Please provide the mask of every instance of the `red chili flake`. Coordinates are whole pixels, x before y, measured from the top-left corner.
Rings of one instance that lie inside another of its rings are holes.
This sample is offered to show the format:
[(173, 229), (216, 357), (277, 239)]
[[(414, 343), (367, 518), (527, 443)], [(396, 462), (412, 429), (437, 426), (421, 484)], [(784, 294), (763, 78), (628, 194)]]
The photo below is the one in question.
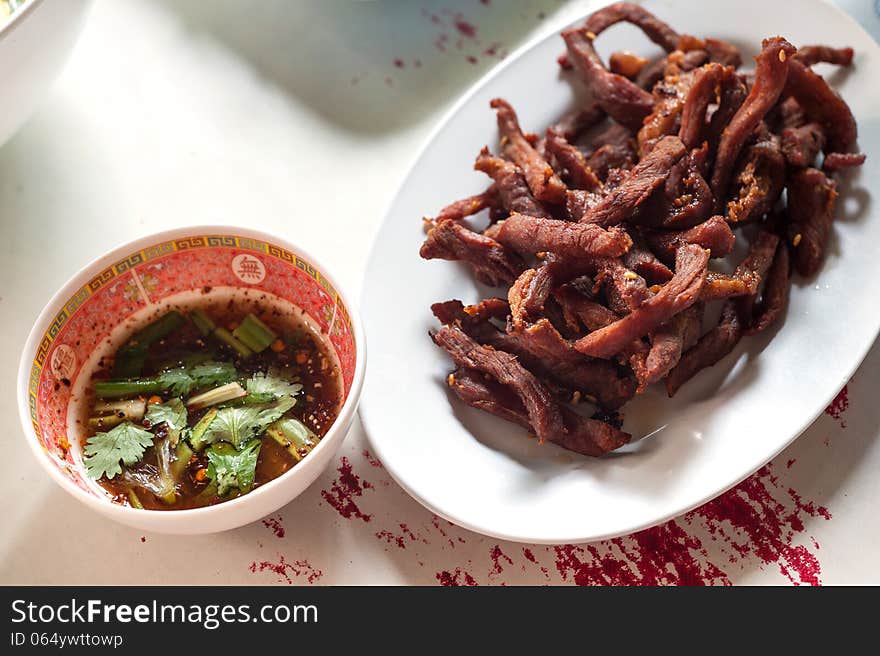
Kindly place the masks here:
[(401, 69), (405, 68), (405, 62), (401, 59), (396, 57), (393, 61), (394, 66)]
[(460, 568), (456, 568), (454, 572), (444, 571), (436, 573), (436, 578), (441, 586), (476, 586), (478, 585), (475, 579), (468, 572), (464, 571)]
[(526, 559), (533, 563), (537, 563), (537, 562), (536, 558), (531, 550), (527, 548), (523, 548), (523, 554)]
[(289, 585), (294, 583), (292, 576), (297, 577), (305, 577), (306, 581), (310, 584), (314, 583), (323, 576), (323, 572), (319, 569), (314, 568), (308, 561), (304, 559), (294, 561), (293, 563), (287, 562), (283, 554), (279, 554), (279, 560), (276, 564), (270, 561), (252, 562), (248, 569), (253, 573), (263, 572), (268, 570), (279, 576), (279, 582), (286, 581)]
[(490, 557), (493, 562), (493, 567), (489, 574), (490, 577), (503, 573), (503, 567), (501, 560), (506, 560), (508, 565), (513, 565), (513, 560), (502, 551), (499, 545), (495, 545), (490, 551)]
[(344, 455), (337, 470), (339, 477), (332, 483), (331, 490), (321, 490), (322, 497), (346, 519), (355, 517), (367, 522), (372, 519), (372, 515), (363, 513), (357, 505), (354, 499), (363, 495), (364, 489), (372, 489), (372, 485), (366, 481), (362, 481), (353, 471), (350, 463)]
[(499, 55), (500, 47), (501, 49), (502, 44), (498, 42), (494, 42), (482, 52), (486, 56), (493, 57)]
[(787, 470), (788, 468), (789, 470), (796, 461), (796, 459), (791, 459), (787, 461), (786, 466)]
[(843, 413), (849, 408), (848, 391), (848, 387), (846, 384), (840, 391), (830, 405), (826, 408), (825, 413), (840, 422), (841, 428), (846, 428), (846, 422), (842, 420)]
[(466, 58), (467, 61), (472, 64), (477, 64), (478, 62), (477, 58), (469, 54)]
[(463, 19), (461, 16), (455, 16), (454, 25), (460, 34), (468, 38), (475, 38), (478, 29), (472, 24)]
[(285, 531), (280, 516), (276, 518), (270, 517), (262, 520), (263, 525), (271, 530), (277, 538), (282, 538), (285, 536)]
[(379, 468), (383, 467), (382, 463), (366, 449), (362, 450), (362, 454), (367, 461), (371, 466)]
[(146, 542), (146, 538), (145, 536), (141, 536), (140, 539), (141, 542), (144, 543)]

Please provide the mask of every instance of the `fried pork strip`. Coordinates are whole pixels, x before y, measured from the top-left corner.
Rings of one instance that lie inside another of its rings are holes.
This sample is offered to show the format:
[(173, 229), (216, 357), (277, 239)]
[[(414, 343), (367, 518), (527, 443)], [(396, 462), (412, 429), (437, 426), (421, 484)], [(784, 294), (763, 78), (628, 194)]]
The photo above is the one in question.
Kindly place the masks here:
[(499, 329), (484, 318), (480, 318), (480, 306), (463, 306), (460, 301), (448, 301), (432, 305), (432, 311), (442, 324), (455, 326), (477, 342), (503, 352), (515, 355), (520, 363), (533, 373), (547, 380), (551, 379), (569, 390), (576, 390), (595, 399), (599, 405), (607, 409), (617, 409), (635, 394), (635, 383), (628, 375), (614, 364), (603, 360), (591, 360), (574, 350), (569, 342), (563, 338), (546, 318), (518, 330), (504, 331)]
[(671, 397), (689, 380), (703, 369), (714, 365), (731, 352), (742, 337), (743, 327), (734, 301), (727, 301), (723, 307), (720, 321), (718, 325), (702, 336), (694, 347), (684, 353), (679, 362), (669, 373), (666, 379), (667, 394)]
[(840, 66), (849, 66), (852, 62), (854, 52), (851, 47), (838, 48), (822, 45), (806, 45), (798, 48), (795, 59), (805, 66), (811, 66), (817, 63), (827, 63)]
[(581, 218), (581, 222), (609, 226), (618, 224), (630, 217), (634, 210), (647, 200), (656, 189), (663, 184), (669, 172), (670, 167), (686, 154), (685, 146), (677, 136), (667, 136), (659, 140), (651, 152), (632, 169), (622, 184), (607, 194), (603, 200), (591, 209)]
[(674, 262), (678, 247), (685, 244), (696, 244), (710, 251), (710, 258), (722, 258), (729, 254), (733, 248), (736, 237), (727, 222), (720, 216), (715, 216), (690, 229), (681, 231), (651, 231), (644, 233), (651, 249), (658, 257), (669, 262)]
[(776, 103), (785, 87), (791, 65), (791, 57), (795, 52), (795, 48), (782, 37), (774, 37), (763, 41), (761, 53), (756, 58), (757, 65), (754, 83), (745, 101), (721, 133), (715, 164), (711, 180), (711, 188), (715, 198), (715, 209), (719, 214), (724, 207), (730, 180), (736, 162), (745, 143), (763, 118)]
[(766, 275), (766, 280), (761, 300), (754, 309), (754, 313), (746, 329), (746, 334), (756, 334), (765, 330), (777, 322), (782, 315), (787, 304), (791, 283), (791, 268), (789, 248), (784, 242), (780, 241), (771, 266)]
[(809, 168), (796, 172), (790, 179), (788, 189), (788, 208), (793, 236), (795, 267), (802, 276), (809, 277), (817, 273), (823, 262), (828, 238), (833, 220), (836, 201), (838, 195), (835, 182), (826, 177), (822, 171), (814, 168)]
[(708, 259), (708, 254), (703, 248), (693, 245), (686, 245), (679, 248), (676, 260), (675, 275), (656, 294), (645, 301), (636, 309), (616, 322), (589, 334), (575, 343), (575, 348), (586, 355), (601, 358), (610, 358), (622, 350), (635, 339), (646, 335), (663, 323), (696, 302), (706, 278)]
[(683, 352), (695, 345), (700, 335), (704, 308), (701, 303), (696, 303), (678, 314), (657, 329), (652, 335), (650, 350), (647, 355), (644, 366), (644, 385), (651, 384), (664, 378), (679, 362)]
[(826, 153), (835, 152), (845, 153), (850, 151), (857, 139), (857, 125), (849, 107), (836, 91), (831, 88), (823, 78), (801, 62), (796, 60), (791, 62), (783, 94), (793, 96), (811, 119), (821, 124), (827, 137)]
[(502, 245), (489, 237), (476, 233), (453, 221), (443, 221), (431, 228), (420, 250), (420, 256), (425, 259), (461, 260), (470, 264), (477, 279), (490, 286), (498, 286), (511, 283), (525, 267), (517, 255), (509, 251)]
[(866, 155), (863, 153), (831, 153), (825, 156), (822, 165), (823, 170), (830, 173), (833, 173), (845, 168), (861, 166), (866, 161)]
[(496, 238), (501, 243), (521, 253), (531, 254), (542, 251), (549, 251), (564, 256), (577, 257), (616, 257), (624, 254), (632, 245), (632, 240), (624, 229), (615, 225), (607, 230), (596, 224), (571, 222), (533, 217), (517, 214), (500, 223)]
[(760, 284), (766, 275), (771, 264), (779, 242), (779, 237), (770, 231), (761, 229), (751, 243), (748, 253), (731, 276), (710, 272), (701, 293), (701, 300), (708, 301), (732, 297), (751, 296), (756, 295)]
[(567, 141), (562, 134), (551, 128), (547, 130), (545, 142), (547, 150), (567, 172), (567, 178), (570, 182), (572, 187), (582, 190), (594, 191), (600, 188), (602, 184), (596, 174), (590, 167), (581, 151)]
[(825, 144), (825, 134), (822, 126), (815, 122), (811, 122), (797, 127), (785, 127), (781, 134), (781, 149), (784, 156), (789, 165), (798, 168), (813, 166), (817, 156), (822, 150)]
[(550, 165), (535, 149), (522, 133), (516, 113), (506, 99), (494, 98), (489, 105), (497, 111), (497, 122), (505, 152), (520, 168), (533, 195), (540, 201), (558, 204), (564, 202), (566, 187), (555, 173)]
[(775, 139), (759, 142), (747, 148), (741, 158), (741, 162), (733, 178), (733, 186), (736, 190), (727, 204), (727, 219), (733, 223), (759, 220), (772, 209), (784, 189), (786, 172), (785, 159)]
[(447, 325), (431, 333), (432, 340), (448, 353), (457, 366), (472, 369), (488, 375), (507, 387), (517, 395), (527, 411), (529, 422), (538, 437), (542, 441), (564, 434), (565, 430), (558, 405), (545, 385), (523, 367), (514, 355), (482, 346), (455, 326)]
[(454, 202), (441, 209), (434, 220), (438, 222), (447, 220), (460, 221), (485, 209), (498, 207), (501, 203), (497, 187), (494, 183), (484, 192)]
[[(466, 404), (520, 425), (528, 429), (532, 428), (528, 414), (520, 399), (506, 387), (491, 379), (487, 379), (474, 370), (458, 369), (448, 376), (447, 382), (455, 394)], [(568, 450), (588, 456), (597, 457), (615, 450), (630, 441), (631, 436), (605, 422), (581, 416), (569, 408), (560, 406), (565, 432), (560, 434), (548, 436), (549, 440)]]
[(491, 154), (487, 148), (483, 148), (476, 160), (474, 168), (488, 175), (493, 179), (503, 206), (510, 213), (521, 213), (536, 216), (550, 218), (550, 214), (542, 204), (535, 199), (528, 186), (520, 168), (513, 163)]

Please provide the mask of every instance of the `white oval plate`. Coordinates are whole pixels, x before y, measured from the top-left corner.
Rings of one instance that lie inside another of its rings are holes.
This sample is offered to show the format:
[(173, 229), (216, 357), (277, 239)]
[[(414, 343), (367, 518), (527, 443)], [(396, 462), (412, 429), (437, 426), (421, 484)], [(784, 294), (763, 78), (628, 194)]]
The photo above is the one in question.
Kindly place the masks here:
[[(843, 185), (829, 256), (817, 280), (796, 280), (784, 326), (773, 334), (744, 340), (736, 351), (715, 367), (702, 372), (671, 401), (656, 389), (625, 406), (626, 427), (638, 441), (617, 454), (596, 460), (572, 454), (550, 444), (540, 446), (519, 427), (467, 407), (451, 396), (443, 382), (452, 364), (426, 333), (435, 325), (429, 304), (454, 297), (472, 303), (484, 295), (462, 264), (421, 260), (417, 252), (424, 237), (420, 220), (451, 201), (485, 189), (488, 178), (471, 170), (474, 158), (483, 144), (497, 145), (495, 118), (488, 101), (497, 95), (507, 98), (518, 111), (524, 130), (541, 131), (574, 105), (573, 85), (559, 74), (556, 58), (564, 48), (558, 33), (526, 46), (486, 76), (452, 110), (435, 131), (394, 199), (375, 243), (367, 273), (363, 306), (371, 355), (361, 413), (374, 451), (397, 482), (431, 511), (468, 529), (503, 539), (539, 543), (586, 542), (625, 534), (666, 521), (715, 497), (750, 475), (796, 438), (828, 404), (864, 358), (880, 328), (880, 306), (873, 291), (880, 279), (880, 221), (866, 185), (880, 178), (880, 48), (852, 19), (820, 0), (803, 0), (796, 11), (788, 4), (751, 0), (743, 2), (650, 2), (648, 8), (681, 32), (729, 39), (753, 55), (764, 37), (781, 33), (795, 44), (823, 43), (856, 48), (855, 66), (849, 73), (822, 68), (850, 104), (858, 120), (861, 149), (869, 154), (866, 165)], [(647, 39), (630, 27), (617, 26), (601, 36), (597, 44), (603, 56), (618, 48), (655, 53)]]

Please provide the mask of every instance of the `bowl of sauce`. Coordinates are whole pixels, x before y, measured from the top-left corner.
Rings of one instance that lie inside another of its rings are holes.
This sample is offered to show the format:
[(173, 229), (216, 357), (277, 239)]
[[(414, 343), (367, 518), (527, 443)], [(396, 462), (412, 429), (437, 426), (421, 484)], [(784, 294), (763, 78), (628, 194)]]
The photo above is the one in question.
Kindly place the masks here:
[(338, 450), (354, 418), (364, 376), (365, 344), (357, 310), (324, 267), (302, 249), (279, 237), (248, 229), (206, 226), (171, 230), (124, 245), (83, 268), (47, 305), (36, 322), (23, 352), (19, 374), (19, 407), (25, 433), (38, 459), (53, 479), (82, 502), (113, 519), (146, 530), (176, 533), (204, 533), (229, 529), (255, 521), (290, 502), (316, 479)]

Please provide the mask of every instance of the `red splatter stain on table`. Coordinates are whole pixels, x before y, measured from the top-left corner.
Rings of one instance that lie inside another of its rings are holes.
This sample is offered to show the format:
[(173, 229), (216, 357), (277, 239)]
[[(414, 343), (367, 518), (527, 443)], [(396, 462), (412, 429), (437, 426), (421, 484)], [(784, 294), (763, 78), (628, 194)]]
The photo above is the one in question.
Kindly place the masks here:
[(353, 470), (351, 464), (344, 455), (337, 470), (339, 476), (332, 484), (330, 490), (322, 490), (321, 495), (341, 516), (347, 519), (357, 518), (369, 523), (373, 515), (363, 513), (358, 506), (355, 499), (362, 496), (365, 490), (374, 488), (369, 482), (361, 479)]
[[(585, 546), (564, 545), (555, 547), (556, 567), (563, 580), (571, 580), (580, 585), (606, 584), (613, 585), (730, 585), (729, 576), (720, 566), (707, 558), (708, 553), (696, 527), (702, 528), (711, 541), (720, 541), (728, 557), (728, 565), (742, 564), (748, 558), (754, 558), (763, 566), (775, 567), (794, 584), (819, 585), (821, 581), (819, 560), (803, 545), (793, 545), (794, 537), (805, 530), (804, 518), (811, 517), (831, 518), (827, 509), (812, 502), (804, 502), (797, 493), (780, 485), (768, 465), (754, 475), (725, 494), (680, 518), (630, 536)], [(788, 507), (776, 497), (787, 495), (794, 507)]]
[(305, 559), (295, 561), (291, 563), (286, 560), (283, 554), (279, 554), (279, 558), (278, 562), (273, 562), (266, 560), (259, 562), (255, 561), (249, 566), (249, 570), (253, 573), (261, 573), (267, 571), (275, 573), (279, 578), (279, 582), (286, 581), (287, 584), (293, 584), (293, 577), (304, 577), (309, 584), (313, 584), (323, 576), (323, 571), (314, 567)]
[(473, 576), (459, 567), (454, 570), (454, 572), (444, 571), (436, 573), (436, 578), (441, 586), (477, 586), (478, 584)]
[(278, 518), (272, 517), (266, 518), (262, 520), (263, 525), (271, 530), (277, 538), (282, 538), (285, 536), (285, 532), (280, 515)]
[(489, 573), (490, 577), (500, 575), (504, 570), (504, 566), (501, 561), (505, 561), (509, 565), (513, 565), (513, 560), (502, 551), (499, 545), (495, 545), (490, 551), (490, 555), (493, 565)]
[(842, 419), (844, 412), (849, 408), (848, 387), (846, 384), (840, 391), (829, 406), (826, 408), (825, 413), (838, 421), (839, 421), (841, 428), (846, 428), (846, 422)]

